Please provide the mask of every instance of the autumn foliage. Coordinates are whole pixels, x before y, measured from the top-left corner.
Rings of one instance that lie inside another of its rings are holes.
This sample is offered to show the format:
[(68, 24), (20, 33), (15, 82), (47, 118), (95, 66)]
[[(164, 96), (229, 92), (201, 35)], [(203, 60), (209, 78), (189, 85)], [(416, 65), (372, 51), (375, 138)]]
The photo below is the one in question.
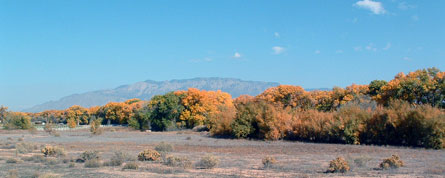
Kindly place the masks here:
[[(65, 123), (72, 127), (88, 124), (96, 118), (101, 119), (103, 124), (123, 124), (141, 130), (165, 131), (179, 129), (189, 129), (196, 126), (207, 127), (212, 136), (272, 140), (284, 139), (317, 142), (356, 144), (396, 145), (422, 147), (439, 149), (445, 147), (445, 73), (436, 68), (430, 68), (407, 73), (399, 73), (391, 81), (375, 80), (368, 85), (361, 85), (353, 84), (344, 88), (338, 87), (325, 91), (318, 90), (312, 91), (305, 91), (301, 86), (282, 85), (270, 88), (256, 96), (250, 96), (244, 95), (234, 99), (230, 94), (220, 91), (209, 91), (192, 88), (184, 91), (176, 91), (161, 95), (154, 96), (150, 101), (142, 101), (138, 99), (133, 99), (122, 102), (111, 102), (105, 105), (86, 108), (79, 106), (74, 106), (62, 111), (52, 110), (39, 113), (20, 113), (8, 112), (6, 107), (0, 107), (0, 118), (6, 128), (8, 123), (15, 125), (26, 125), (32, 119), (42, 120), (49, 123)], [(99, 127), (97, 119), (93, 127)], [(29, 126), (17, 126), (23, 130)]]

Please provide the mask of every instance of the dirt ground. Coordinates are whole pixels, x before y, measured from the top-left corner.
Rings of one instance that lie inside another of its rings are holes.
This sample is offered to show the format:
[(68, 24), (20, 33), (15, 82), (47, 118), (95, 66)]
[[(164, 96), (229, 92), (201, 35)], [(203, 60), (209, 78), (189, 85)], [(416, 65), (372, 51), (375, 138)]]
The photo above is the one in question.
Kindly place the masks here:
[[(208, 136), (206, 132), (178, 131), (172, 132), (141, 132), (119, 127), (108, 129), (101, 135), (93, 136), (86, 130), (69, 131), (59, 132), (61, 136), (54, 136), (42, 131), (36, 131), (32, 133), (28, 131), (12, 131), (0, 130), (0, 176), (7, 177), (14, 174), (20, 177), (35, 177), (49, 173), (63, 177), (102, 177), (106, 178), (113, 177), (259, 177), (392, 177), (445, 177), (445, 150), (431, 150), (427, 149), (385, 146), (372, 146), (310, 143), (283, 141), (269, 141), (213, 138)], [(191, 160), (194, 165), (204, 156), (211, 155), (219, 159), (219, 163), (214, 169), (199, 169), (194, 166), (192, 168), (172, 167), (163, 164), (163, 161), (145, 162), (136, 161), (140, 168), (136, 170), (122, 170), (123, 166), (112, 167), (108, 166), (102, 166), (98, 168), (85, 168), (83, 163), (72, 162), (83, 152), (89, 150), (96, 150), (100, 152), (102, 161), (107, 161), (115, 151), (122, 151), (136, 158), (139, 152), (148, 148), (153, 148), (161, 142), (172, 144), (174, 149), (169, 155), (185, 157)], [(55, 161), (39, 162), (26, 161), (26, 157), (34, 155), (43, 155), (39, 150), (45, 145), (62, 146), (68, 155)], [(329, 162), (339, 156), (345, 157), (352, 169), (346, 173), (324, 173), (329, 166)], [(398, 169), (382, 170), (378, 168), (380, 161), (394, 154), (399, 155), (406, 165)], [(14, 146), (21, 142), (36, 145), (36, 149), (30, 153), (18, 153)], [(277, 162), (269, 168), (263, 168), (262, 159), (268, 155), (276, 158)], [(10, 159), (16, 159), (17, 163), (11, 163)]]

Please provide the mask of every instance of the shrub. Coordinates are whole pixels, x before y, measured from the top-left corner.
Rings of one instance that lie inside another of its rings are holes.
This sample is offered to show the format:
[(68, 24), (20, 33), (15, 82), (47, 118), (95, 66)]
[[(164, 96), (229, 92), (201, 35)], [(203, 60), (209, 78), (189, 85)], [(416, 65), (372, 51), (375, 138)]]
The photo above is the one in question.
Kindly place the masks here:
[(36, 163), (40, 162), (44, 162), (45, 161), (45, 157), (41, 155), (35, 155), (28, 157), (24, 157), (20, 158), (24, 161), (28, 161), (31, 162), (31, 161)]
[(398, 155), (392, 155), (392, 156), (383, 160), (384, 161), (380, 163), (379, 167), (382, 169), (395, 169), (401, 167), (405, 166), (404, 165), (404, 162), (402, 161)]
[(74, 168), (75, 167), (75, 163), (73, 162), (71, 162), (68, 166), (68, 168)]
[(9, 170), (7, 175), (6, 178), (18, 178), (19, 177), (18, 172), (16, 169), (12, 169), (14, 170)]
[(103, 129), (100, 127), (102, 122), (102, 118), (96, 118), (98, 119), (93, 119), (95, 120), (91, 121), (90, 126), (90, 132), (94, 135), (99, 135), (103, 133)]
[(101, 166), (101, 161), (100, 163), (99, 159), (89, 159), (91, 160), (86, 160), (84, 166), (86, 168), (97, 168)]
[(62, 148), (55, 146), (46, 146), (40, 151), (47, 157), (56, 157), (65, 156), (66, 154), (63, 148)]
[(155, 146), (155, 150), (159, 152), (172, 152), (173, 150), (173, 146), (171, 144), (163, 142), (159, 143), (159, 144)]
[(79, 154), (79, 158), (75, 161), (80, 162), (85, 162), (89, 160), (97, 159), (98, 160), (100, 159), (99, 152), (97, 151), (84, 151), (80, 156)]
[(155, 161), (159, 159), (161, 155), (160, 155), (158, 151), (151, 149), (147, 149), (139, 153), (138, 158), (139, 161)]
[(181, 167), (185, 169), (187, 168), (191, 168), (192, 167), (192, 163), (188, 158), (184, 157), (168, 156), (165, 163), (164, 164), (168, 166), (175, 167)]
[(22, 154), (25, 153), (29, 153), (38, 148), (37, 147), (37, 146), (33, 144), (29, 143), (22, 142), (15, 145), (16, 149), (17, 152)]
[(350, 169), (350, 167), (346, 160), (342, 157), (339, 157), (335, 159), (331, 161), (330, 160), (330, 164), (328, 169), (327, 172), (332, 173), (339, 172), (343, 173), (349, 171)]
[(11, 164), (19, 163), (18, 162), (18, 160), (14, 158), (8, 158), (6, 161), (6, 163)]
[(59, 164), (59, 160), (55, 158), (47, 158), (44, 160), (46, 165), (55, 165)]
[(127, 154), (123, 152), (119, 151), (118, 152), (114, 152), (113, 156), (110, 159), (110, 161), (104, 163), (104, 166), (118, 166), (122, 165), (125, 161), (127, 161), (131, 160), (131, 157)]
[(203, 169), (211, 169), (217, 166), (219, 162), (219, 161), (220, 160), (212, 155), (207, 155), (202, 158), (201, 159), (196, 165), (196, 167)]
[(135, 170), (139, 168), (138, 164), (136, 163), (138, 162), (129, 162), (125, 164), (123, 168), (123, 170), (128, 169), (134, 169)]
[(39, 176), (38, 178), (60, 178), (61, 176), (54, 174), (50, 173), (46, 173), (44, 174)]
[(262, 163), (264, 167), (265, 168), (269, 168), (273, 166), (273, 164), (275, 164), (277, 162), (275, 158), (271, 156), (267, 156), (262, 159)]

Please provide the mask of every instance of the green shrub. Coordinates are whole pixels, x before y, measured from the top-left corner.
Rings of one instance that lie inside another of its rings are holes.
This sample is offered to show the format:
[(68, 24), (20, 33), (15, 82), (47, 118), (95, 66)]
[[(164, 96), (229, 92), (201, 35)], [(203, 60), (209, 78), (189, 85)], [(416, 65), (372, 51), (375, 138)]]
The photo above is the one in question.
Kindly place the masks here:
[(219, 164), (219, 159), (212, 155), (207, 155), (202, 158), (201, 159), (196, 165), (197, 168), (206, 169), (211, 169), (215, 167)]
[(139, 168), (138, 163), (136, 162), (129, 162), (125, 164), (123, 168), (123, 170), (127, 169), (131, 169), (135, 170)]
[(404, 165), (404, 162), (402, 161), (398, 155), (393, 155), (390, 157), (385, 159), (380, 163), (379, 167), (382, 169), (395, 169), (401, 167), (405, 166)]
[(45, 164), (48, 165), (55, 165), (59, 164), (59, 160), (56, 158), (46, 158), (45, 160)]
[(192, 163), (188, 158), (184, 157), (168, 156), (164, 164), (171, 167), (181, 167), (185, 169), (190, 168), (192, 167)]
[(21, 129), (26, 130), (31, 128), (32, 126), (31, 121), (31, 117), (28, 116), (23, 113), (21, 113), (9, 112), (4, 119), (3, 127), (6, 129)]
[(47, 157), (58, 157), (65, 156), (66, 154), (63, 148), (62, 148), (55, 146), (46, 146), (40, 151)]
[(349, 171), (350, 169), (350, 167), (346, 160), (342, 157), (339, 157), (331, 161), (330, 162), (328, 170), (326, 172), (332, 173), (339, 172), (343, 173)]
[(151, 149), (147, 149), (139, 153), (138, 158), (139, 161), (154, 161), (158, 160), (161, 156), (156, 150)]
[(45, 161), (45, 157), (41, 155), (32, 155), (34, 156), (26, 157), (25, 157), (20, 158), (24, 161), (39, 163), (39, 162), (43, 162)]
[(104, 163), (104, 166), (121, 166), (125, 161), (129, 161), (133, 159), (127, 154), (123, 152), (119, 151), (118, 152), (114, 152), (113, 156), (110, 159), (110, 161)]
[(277, 162), (275, 158), (271, 156), (267, 156), (262, 159), (262, 163), (264, 167), (265, 168), (269, 168), (271, 167)]
[(103, 129), (100, 127), (103, 119), (102, 118), (98, 118), (93, 120), (92, 120), (90, 124), (90, 132), (94, 135), (99, 135), (103, 133)]
[(155, 146), (155, 150), (159, 152), (163, 152), (167, 153), (168, 152), (172, 152), (173, 150), (173, 146), (171, 144), (163, 142), (159, 143), (159, 144)]

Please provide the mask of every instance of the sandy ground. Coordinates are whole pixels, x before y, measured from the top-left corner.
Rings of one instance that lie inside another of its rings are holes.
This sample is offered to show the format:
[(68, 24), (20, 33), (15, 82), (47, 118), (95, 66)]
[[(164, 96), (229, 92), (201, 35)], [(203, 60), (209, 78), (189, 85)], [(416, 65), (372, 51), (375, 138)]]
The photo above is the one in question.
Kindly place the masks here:
[[(69, 131), (59, 132), (60, 136), (56, 137), (40, 131), (33, 133), (26, 131), (10, 131), (0, 130), (0, 176), (5, 177), (12, 173), (16, 173), (20, 177), (29, 177), (40, 174), (50, 173), (66, 177), (186, 177), (314, 177), (445, 177), (445, 150), (432, 150), (417, 148), (353, 145), (329, 144), (282, 141), (268, 141), (212, 138), (205, 132), (180, 131), (174, 132), (143, 132), (135, 131), (125, 128), (108, 129), (101, 135), (93, 136), (86, 130)], [(168, 143), (174, 146), (174, 151), (169, 153), (170, 155), (186, 157), (194, 163), (198, 162), (203, 156), (210, 154), (219, 159), (219, 163), (215, 169), (206, 169), (171, 167), (164, 165), (162, 161), (150, 162), (138, 162), (139, 170), (122, 170), (123, 166), (113, 167), (85, 168), (83, 163), (71, 163), (75, 166), (70, 168), (70, 162), (63, 163), (62, 159), (69, 160), (75, 159), (85, 150), (96, 150), (100, 152), (101, 160), (107, 161), (115, 151), (122, 151), (136, 158), (137, 154), (144, 149), (153, 148), (161, 142)], [(66, 157), (61, 158), (55, 163), (24, 161), (23, 158), (35, 155), (42, 155), (38, 148), (31, 153), (20, 154), (11, 146), (21, 142), (30, 143), (36, 145), (40, 148), (44, 145), (52, 145), (63, 147), (67, 153)], [(350, 163), (351, 171), (344, 173), (325, 173), (330, 161), (341, 155)], [(380, 161), (396, 153), (405, 162), (405, 166), (398, 169), (386, 170), (377, 169)], [(262, 159), (266, 156), (274, 156), (278, 162), (270, 168), (264, 169)], [(9, 158), (20, 160), (16, 163), (6, 163)]]

